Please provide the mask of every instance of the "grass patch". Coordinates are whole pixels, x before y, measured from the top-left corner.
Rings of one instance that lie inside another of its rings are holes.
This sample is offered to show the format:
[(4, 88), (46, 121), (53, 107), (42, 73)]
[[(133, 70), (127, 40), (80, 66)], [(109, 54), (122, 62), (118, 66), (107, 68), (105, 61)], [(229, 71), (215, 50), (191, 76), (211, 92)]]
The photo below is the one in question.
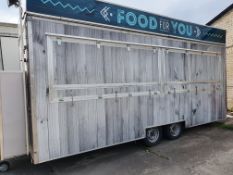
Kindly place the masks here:
[(148, 154), (149, 153), (153, 154), (163, 159), (170, 160), (170, 158), (166, 156), (161, 154), (158, 152), (152, 151), (152, 150), (148, 148), (145, 150)]
[(216, 126), (219, 128), (233, 131), (233, 125), (229, 125), (221, 123), (218, 123)]

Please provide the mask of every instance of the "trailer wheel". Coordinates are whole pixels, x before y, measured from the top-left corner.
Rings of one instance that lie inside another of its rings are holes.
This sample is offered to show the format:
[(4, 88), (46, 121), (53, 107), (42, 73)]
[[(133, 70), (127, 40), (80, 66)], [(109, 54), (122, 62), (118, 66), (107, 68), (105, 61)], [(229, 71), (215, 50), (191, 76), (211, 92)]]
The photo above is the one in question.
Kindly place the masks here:
[(10, 166), (9, 162), (3, 161), (4, 162), (0, 162), (0, 172), (7, 172), (9, 170)]
[(146, 130), (146, 139), (145, 137), (144, 141), (146, 145), (146, 146), (150, 147), (155, 145), (159, 143), (162, 137), (162, 131), (161, 127), (154, 127), (156, 128), (151, 128)]
[(176, 123), (174, 124), (169, 124), (171, 125), (164, 126), (164, 134), (166, 138), (170, 140), (174, 140), (180, 137), (182, 133), (183, 129), (183, 127), (182, 123)]

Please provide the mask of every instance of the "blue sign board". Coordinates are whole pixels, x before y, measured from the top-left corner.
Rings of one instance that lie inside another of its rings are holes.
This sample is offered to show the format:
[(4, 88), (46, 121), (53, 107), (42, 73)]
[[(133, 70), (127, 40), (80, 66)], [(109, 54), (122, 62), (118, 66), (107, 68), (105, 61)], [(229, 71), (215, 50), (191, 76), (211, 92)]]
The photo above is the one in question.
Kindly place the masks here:
[(226, 32), (223, 30), (195, 24), (174, 19), (153, 14), (145, 12), (108, 3), (100, 1), (92, 0), (27, 0), (27, 11), (49, 15), (58, 16), (80, 20), (98, 23), (108, 25), (126, 28), (149, 32), (181, 37), (191, 39), (214, 42), (221, 43), (225, 43)]

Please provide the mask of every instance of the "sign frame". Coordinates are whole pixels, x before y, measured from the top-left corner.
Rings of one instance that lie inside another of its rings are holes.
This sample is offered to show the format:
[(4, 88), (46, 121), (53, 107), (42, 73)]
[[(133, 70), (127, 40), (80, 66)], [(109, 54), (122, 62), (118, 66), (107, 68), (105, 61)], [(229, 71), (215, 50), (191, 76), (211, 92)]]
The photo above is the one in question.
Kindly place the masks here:
[(140, 10), (133, 8), (126, 7), (112, 3), (108, 3), (103, 0), (79, 0), (79, 5), (74, 6), (74, 1), (76, 4), (78, 0), (27, 0), (27, 11), (34, 13), (47, 15), (54, 16), (71, 19), (84, 21), (102, 25), (107, 25), (113, 27), (122, 28), (131, 30), (135, 30), (143, 32), (165, 36), (180, 38), (185, 38), (185, 39), (216, 43), (225, 44), (226, 40), (226, 31), (212, 27), (196, 24), (159, 15), (145, 11)]

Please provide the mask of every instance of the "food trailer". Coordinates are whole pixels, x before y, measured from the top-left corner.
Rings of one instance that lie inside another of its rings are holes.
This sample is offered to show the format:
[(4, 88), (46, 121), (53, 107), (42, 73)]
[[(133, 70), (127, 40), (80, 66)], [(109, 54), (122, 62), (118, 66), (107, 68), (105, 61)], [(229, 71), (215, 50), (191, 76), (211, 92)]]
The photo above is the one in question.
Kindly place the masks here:
[[(188, 128), (225, 119), (226, 107), (226, 101), (225, 48), (225, 40), (226, 32), (223, 30), (179, 20), (98, 0), (27, 0), (27, 8), (25, 20), (25, 32), (27, 55), (25, 61), (26, 69), (24, 86), (27, 90), (25, 103), (27, 114), (25, 128), (26, 142), (22, 143), (31, 157), (34, 164), (41, 163), (87, 152), (132, 141), (144, 139), (146, 144), (150, 146), (157, 144), (162, 136), (162, 131), (168, 139), (175, 139), (180, 136), (184, 127)], [(1, 150), (1, 157), (4, 152), (4, 146)]]

